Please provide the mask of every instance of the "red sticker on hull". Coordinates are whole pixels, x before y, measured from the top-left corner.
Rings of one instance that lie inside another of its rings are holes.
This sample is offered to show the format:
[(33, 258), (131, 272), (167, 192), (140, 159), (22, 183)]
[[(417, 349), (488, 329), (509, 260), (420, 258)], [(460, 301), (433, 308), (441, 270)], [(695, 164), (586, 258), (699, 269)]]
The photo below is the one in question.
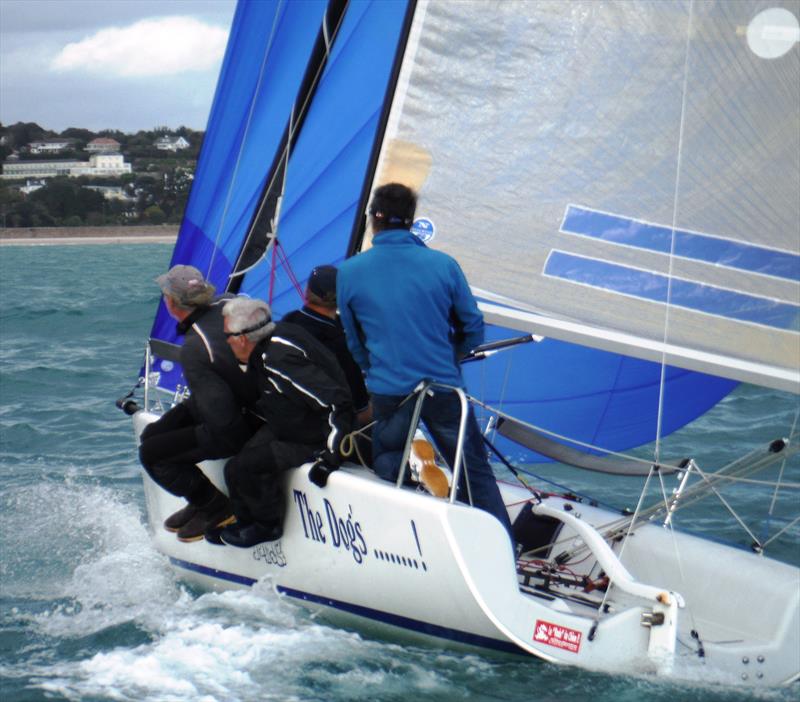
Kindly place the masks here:
[(582, 636), (580, 631), (561, 626), (541, 620), (537, 620), (533, 637), (533, 641), (548, 645), (575, 653), (579, 652)]

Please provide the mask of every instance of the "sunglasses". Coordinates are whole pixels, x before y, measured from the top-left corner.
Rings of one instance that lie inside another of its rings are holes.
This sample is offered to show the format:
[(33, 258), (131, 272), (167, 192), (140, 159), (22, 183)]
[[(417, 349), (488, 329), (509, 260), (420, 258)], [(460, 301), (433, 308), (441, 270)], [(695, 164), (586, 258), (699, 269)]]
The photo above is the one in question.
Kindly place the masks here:
[(268, 325), (272, 320), (268, 317), (261, 322), (257, 324), (235, 332), (223, 332), (226, 339), (233, 337), (242, 336), (262, 328)]

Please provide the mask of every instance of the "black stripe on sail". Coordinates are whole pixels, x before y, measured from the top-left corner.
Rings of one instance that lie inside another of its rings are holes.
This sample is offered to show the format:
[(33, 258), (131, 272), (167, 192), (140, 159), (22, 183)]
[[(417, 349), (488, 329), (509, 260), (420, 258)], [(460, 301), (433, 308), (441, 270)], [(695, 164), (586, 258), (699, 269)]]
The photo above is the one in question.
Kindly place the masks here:
[(365, 213), (370, 196), (380, 153), (383, 142), (395, 91), (403, 61), (416, 8), (416, 0), (409, 1), (396, 51), (391, 74), (387, 86), (383, 102), (383, 109), (370, 156), (366, 173), (358, 203), (352, 232), (346, 255), (349, 258), (360, 250), (366, 226), (366, 217)]
[[(226, 288), (226, 292), (237, 293), (241, 286), (244, 275), (237, 275), (257, 262), (263, 255), (273, 234), (272, 224), (283, 188), (287, 163), (302, 128), (312, 98), (319, 84), (319, 80), (329, 55), (329, 49), (335, 38), (350, 0), (330, 0), (320, 29), (308, 61), (307, 67), (279, 146), (267, 175), (264, 188), (254, 213), (241, 249)], [(290, 144), (290, 131), (293, 127)]]

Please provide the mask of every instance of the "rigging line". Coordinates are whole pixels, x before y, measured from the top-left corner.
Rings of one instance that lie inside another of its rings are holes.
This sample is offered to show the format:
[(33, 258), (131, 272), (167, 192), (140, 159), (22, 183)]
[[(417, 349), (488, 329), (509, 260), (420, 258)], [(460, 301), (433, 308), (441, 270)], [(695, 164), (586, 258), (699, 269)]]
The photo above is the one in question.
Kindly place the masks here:
[[(272, 246), (272, 255), (271, 259), (269, 279), (268, 296), (267, 295), (268, 304), (272, 304), (273, 295), (277, 266), (276, 267), (277, 246)], [(273, 237), (272, 242), (276, 241)]]
[(287, 276), (295, 289), (302, 299), (303, 297), (303, 290), (291, 266), (289, 259), (286, 254), (285, 249), (280, 243), (279, 239), (275, 239), (275, 249), (282, 265), (286, 271)]
[[(768, 512), (768, 520), (767, 527), (768, 529), (769, 518), (771, 518), (777, 501), (779, 491), (787, 460), (788, 457), (785, 457), (781, 465), (776, 486)], [(795, 414), (790, 434), (790, 437), (794, 437), (797, 424), (800, 413), (800, 403), (799, 401)]]
[[(631, 531), (646, 523), (650, 523), (664, 511), (662, 504), (658, 502), (632, 516), (628, 515), (594, 527), (605, 539), (613, 539), (619, 537), (626, 525)], [(718, 472), (705, 476), (695, 463), (695, 468), (704, 480), (686, 488), (681, 496), (681, 500), (673, 512), (680, 508), (684, 508), (702, 498), (712, 489), (712, 483), (721, 477)], [(745, 456), (723, 467), (720, 471), (727, 470), (731, 471), (738, 470), (739, 474), (752, 473), (756, 472), (771, 464), (770, 457), (764, 457), (749, 464), (742, 463), (749, 457)], [(576, 555), (586, 548), (586, 545), (573, 549), (572, 553)], [(733, 514), (732, 510), (717, 493), (717, 495)], [(745, 525), (744, 529), (750, 533)]]
[(733, 508), (715, 487), (713, 483), (697, 465), (696, 469), (699, 474), (707, 484), (710, 489), (717, 497), (727, 509), (734, 518), (753, 540), (758, 545), (763, 548), (763, 544), (761, 542), (753, 533), (739, 516)]
[(510, 375), (511, 365), (512, 359), (510, 355), (507, 358), (506, 368), (500, 395), (498, 402), (499, 406), (502, 407), (506, 395), (508, 382)]
[[(620, 546), (620, 550), (617, 559), (621, 562), (624, 551), (629, 537), (633, 530), (633, 526), (636, 522), (637, 516), (641, 507), (651, 478), (654, 472), (654, 468), (652, 466), (646, 478), (635, 510), (632, 516), (627, 530)], [(612, 587), (613, 581), (609, 576), (609, 585), (605, 591), (599, 608), (597, 612), (595, 621), (599, 623), (600, 614), (603, 610)]]
[(800, 521), (800, 515), (791, 522), (784, 527), (767, 540), (761, 544), (761, 549), (766, 548), (766, 546), (792, 527)]
[[(289, 150), (293, 141), (295, 130), (295, 106), (293, 105), (291, 110), (286, 149), (282, 157), (285, 161), (283, 172), (283, 180), (280, 194), (277, 199), (275, 210), (271, 224), (272, 234), (272, 241), (274, 242), (271, 274), (269, 288), (269, 305), (273, 304), (274, 285), (276, 277), (276, 255), (283, 261), (289, 277), (294, 283), (295, 287), (298, 287), (292, 271), (283, 255), (282, 247), (278, 238), (278, 226), (288, 177), (289, 155)], [(327, 11), (323, 21), (323, 27), (327, 26)], [(263, 199), (259, 213), (267, 199)], [(258, 220), (257, 216), (253, 221), (253, 228)], [(326, 61), (328, 47), (326, 37)], [(316, 81), (319, 74), (314, 77), (314, 86)], [(302, 291), (299, 291), (301, 299), (303, 299)]]
[(268, 58), (274, 39), (279, 17), (282, 13), (285, 0), (279, 0), (274, 16), (269, 38), (265, 48), (255, 90), (251, 99), (247, 118), (243, 135), (240, 143), (236, 161), (226, 195), (225, 203), (217, 230), (208, 267), (206, 273), (206, 278), (210, 275), (217, 252), (222, 231), (228, 212), (242, 157), (255, 110), (256, 100), (260, 93)]
[(682, 163), (682, 154), (686, 113), (689, 63), (693, 26), (694, 0), (690, 0), (686, 42), (680, 122), (678, 140), (678, 148), (673, 205), (672, 226), (667, 283), (667, 295), (665, 309), (663, 341), (664, 347), (662, 354), (659, 387), (658, 409), (654, 453), (654, 459), (657, 464), (660, 458), (661, 437), (663, 420), (663, 409), (666, 373), (666, 346), (669, 335), (670, 311), (677, 219), (680, 189), (680, 179)]
[[(557, 439), (579, 446), (601, 452), (605, 455), (625, 459), (645, 465), (652, 466), (653, 461), (614, 451), (563, 435), (541, 427), (517, 418), (510, 414), (492, 407), (471, 395), (466, 396), (472, 402), (502, 417), (517, 423), (520, 425)], [(666, 468), (671, 468), (679, 470), (683, 470), (679, 466), (666, 463), (659, 464)]]
[[(326, 47), (324, 59), (320, 61), (310, 85), (310, 89), (306, 93), (296, 117), (295, 112), (297, 105), (293, 104), (290, 118), (289, 129), (286, 144), (281, 154), (281, 161), (285, 161), (282, 186), (273, 222), (273, 239), (278, 234), (275, 230), (286, 186), (290, 152), (295, 132), (295, 125), (303, 119), (322, 73), (330, 57), (330, 49), (344, 20), (345, 12), (342, 12), (332, 32), (328, 32), (328, 8), (323, 16), (322, 31)], [(266, 196), (262, 198), (261, 202), (243, 242), (237, 265), (248, 245), (267, 200)], [(269, 193), (275, 184), (280, 168), (276, 168), (264, 193)], [(232, 278), (237, 275), (233, 273), (228, 277)]]
[(293, 104), (291, 112), (288, 129), (287, 143), (280, 156), (279, 167), (275, 169), (273, 176), (265, 192), (270, 192), (279, 172), (283, 171), (283, 179), (280, 194), (277, 199), (275, 210), (270, 226), (271, 232), (270, 240), (264, 252), (253, 264), (242, 270), (238, 270), (238, 264), (247, 248), (252, 233), (268, 200), (268, 197), (262, 197), (257, 211), (252, 219), (252, 223), (247, 234), (234, 270), (228, 276), (229, 280), (242, 276), (256, 267), (269, 255), (270, 249), (277, 240), (277, 227), (283, 202), (288, 175), (289, 151), (295, 133), (295, 107)]
[[(711, 483), (720, 478), (728, 478), (732, 476), (720, 475), (720, 471), (727, 470), (732, 471), (736, 470), (740, 475), (748, 473), (752, 474), (769, 466), (775, 460), (770, 460), (770, 456), (763, 457), (749, 464), (743, 463), (749, 458), (746, 456), (725, 466), (714, 473), (703, 476), (704, 480), (686, 488), (681, 495), (681, 500), (673, 512), (686, 507), (705, 497), (706, 493), (710, 492)], [(641, 525), (652, 521), (663, 512), (663, 507), (659, 502), (640, 512), (637, 518), (638, 523), (634, 524), (630, 515), (625, 516), (594, 527), (606, 539), (618, 537), (627, 524), (631, 524), (634, 529)], [(574, 553), (579, 553), (583, 547), (575, 548)], [(699, 467), (695, 464), (698, 474), (703, 475)]]
[[(670, 519), (666, 525), (669, 530), (675, 559), (678, 567), (679, 577), (681, 584), (681, 591), (685, 590), (684, 586), (686, 582), (685, 574), (679, 546), (677, 540), (673, 520)], [(663, 498), (665, 512), (669, 513), (670, 505), (666, 493), (663, 476), (659, 470), (658, 476)], [(688, 612), (692, 622), (692, 629), (696, 631), (698, 629), (695, 618), (693, 608), (689, 605)]]
[[(251, 265), (243, 270), (236, 270), (235, 265), (233, 270), (229, 275), (229, 280), (241, 276), (245, 274), (257, 266), (261, 261), (265, 260), (268, 254), (268, 250), (275, 238), (274, 233), (270, 238), (270, 242), (261, 257)], [(262, 212), (267, 202), (267, 198), (263, 197), (253, 218), (250, 229), (245, 237), (242, 252), (246, 249), (255, 226), (259, 220)], [(275, 172), (272, 179), (267, 187), (266, 192), (270, 191), (281, 168), (279, 167)], [(285, 148), (281, 155), (280, 162), (282, 163), (288, 152)], [(286, 165), (283, 169), (284, 173), (288, 170), (288, 161)], [(282, 189), (280, 199), (285, 191)], [(274, 227), (275, 218), (273, 218), (273, 225)], [(239, 260), (243, 257), (240, 253)], [(283, 187), (281, 188), (285, 188), (285, 178)]]
[(259, 258), (252, 264), (246, 268), (232, 273), (228, 277), (230, 279), (244, 275), (255, 268), (270, 255), (273, 245), (276, 240), (274, 237), (270, 237), (269, 243)]
[[(703, 498), (710, 490), (713, 483), (719, 479), (742, 479), (734, 476), (720, 475), (719, 471), (709, 475), (704, 475), (696, 463), (695, 468), (704, 480), (687, 487), (683, 492), (680, 500), (673, 513), (679, 509), (683, 509)], [(749, 465), (741, 465), (738, 461), (723, 467), (720, 471), (734, 468), (738, 470), (739, 474), (754, 473), (769, 465), (769, 461), (765, 459), (755, 461)], [(631, 516), (626, 516), (598, 527), (598, 531), (610, 533), (617, 531), (630, 521)], [(662, 513), (662, 506), (659, 502), (642, 511), (638, 518), (641, 524), (646, 517), (650, 522)]]
[(775, 488), (800, 489), (800, 483), (786, 482), (782, 482), (779, 480), (758, 480), (736, 476), (720, 475), (713, 473), (714, 479), (724, 480), (732, 482), (766, 486)]
[[(695, 467), (704, 480), (685, 489), (681, 497), (680, 507), (683, 508), (702, 499), (715, 482), (724, 479), (741, 480), (743, 475), (753, 474), (768, 467), (776, 460), (771, 456), (765, 456), (748, 464), (736, 462), (708, 475), (704, 474), (696, 463)], [(737, 471), (735, 475), (719, 474), (722, 470), (727, 470), (731, 473)], [(659, 510), (651, 508), (651, 514), (656, 515)]]

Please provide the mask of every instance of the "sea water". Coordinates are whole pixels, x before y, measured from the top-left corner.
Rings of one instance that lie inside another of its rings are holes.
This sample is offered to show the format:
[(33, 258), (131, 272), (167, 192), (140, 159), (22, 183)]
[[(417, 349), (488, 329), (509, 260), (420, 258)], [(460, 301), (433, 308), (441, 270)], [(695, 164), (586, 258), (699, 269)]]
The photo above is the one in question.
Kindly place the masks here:
[[(326, 625), (261, 582), (250, 590), (213, 594), (187, 589), (149, 542), (143, 494), (130, 420), (113, 405), (136, 381), (159, 292), (152, 279), (168, 267), (172, 247), (158, 244), (113, 245), (3, 247), (0, 251), (0, 503), (0, 698), (5, 702), (45, 700), (188, 702), (287, 700), (551, 700), (634, 701), (796, 699), (798, 688), (754, 694), (702, 684), (684, 685), (598, 674), (546, 664), (526, 657), (505, 657), (405, 645)], [(788, 433), (797, 417), (796, 397), (743, 386), (691, 430), (672, 437), (671, 455), (692, 455), (709, 470), (737, 456), (738, 444), (755, 446)], [(533, 469), (559, 482), (571, 482), (616, 506), (634, 506), (642, 481), (633, 486), (562, 468)], [(760, 491), (770, 503), (770, 488), (749, 485), (738, 488), (743, 518), (762, 536), (780, 527), (797, 500), (780, 494), (768, 524), (749, 502)], [(696, 529), (745, 544), (748, 539), (724, 511), (697, 510), (692, 521)], [(800, 535), (796, 526), (774, 545), (773, 555), (797, 564)], [(795, 461), (784, 468), (784, 479), (800, 483), (800, 469)]]

